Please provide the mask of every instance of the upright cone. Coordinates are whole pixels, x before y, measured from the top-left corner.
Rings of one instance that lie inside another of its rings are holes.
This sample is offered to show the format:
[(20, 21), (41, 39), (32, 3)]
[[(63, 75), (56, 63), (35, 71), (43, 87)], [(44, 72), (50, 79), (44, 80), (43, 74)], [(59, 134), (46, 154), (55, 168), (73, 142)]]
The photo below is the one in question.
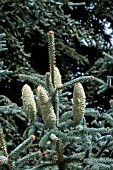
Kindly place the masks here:
[(22, 89), (22, 98), (23, 106), (23, 110), (26, 114), (29, 120), (30, 121), (34, 121), (36, 117), (36, 111), (37, 113), (36, 104), (34, 98), (33, 92), (32, 91), (29, 85), (25, 84)]
[[(54, 70), (54, 85), (56, 89), (61, 86), (62, 86), (62, 80), (61, 75), (59, 70), (55, 65)], [(63, 90), (60, 90), (60, 94), (62, 91)]]
[(56, 124), (56, 116), (52, 105), (49, 99), (46, 89), (40, 85), (37, 87), (37, 95), (41, 111), (42, 117), (43, 120), (45, 125), (49, 128), (54, 128)]
[(82, 84), (80, 82), (76, 82), (78, 83), (75, 83), (73, 94), (73, 106), (72, 110), (73, 116), (73, 121), (76, 126), (80, 123), (83, 117), (85, 112), (85, 108), (86, 104), (85, 105), (86, 98), (84, 90)]

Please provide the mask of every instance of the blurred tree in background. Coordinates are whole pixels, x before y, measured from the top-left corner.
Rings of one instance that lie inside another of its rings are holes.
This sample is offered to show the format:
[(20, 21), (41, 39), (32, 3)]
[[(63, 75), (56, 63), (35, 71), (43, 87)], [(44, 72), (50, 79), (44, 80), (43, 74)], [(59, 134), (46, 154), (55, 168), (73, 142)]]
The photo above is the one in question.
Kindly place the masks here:
[[(8, 77), (1, 78), (0, 89), (2, 95), (6, 95), (8, 97), (19, 105), (21, 105), (21, 95), (20, 91), (24, 83), (18, 79), (18, 74), (26, 74), (30, 75), (38, 73), (43, 75), (48, 69), (48, 51), (47, 32), (51, 30), (55, 32), (55, 37), (56, 55), (57, 65), (59, 68), (62, 75), (63, 82), (83, 75), (93, 75), (103, 80), (107, 81), (107, 76), (111, 76), (113, 71), (112, 66), (113, 62), (104, 54), (107, 53), (109, 57), (113, 55), (113, 16), (112, 18), (113, 10), (113, 0), (83, 0), (69, 1), (39, 0), (0, 0), (0, 32), (6, 34), (6, 45), (8, 49), (7, 51), (2, 51), (0, 54), (0, 59), (4, 64), (4, 68), (6, 68), (10, 71), (13, 71), (13, 74), (6, 75)], [(99, 106), (105, 109), (109, 106), (109, 99), (112, 98), (112, 93), (111, 89), (106, 91), (100, 95), (97, 94), (97, 90), (98, 84), (94, 83), (87, 87), (86, 94), (89, 105), (95, 107)]]

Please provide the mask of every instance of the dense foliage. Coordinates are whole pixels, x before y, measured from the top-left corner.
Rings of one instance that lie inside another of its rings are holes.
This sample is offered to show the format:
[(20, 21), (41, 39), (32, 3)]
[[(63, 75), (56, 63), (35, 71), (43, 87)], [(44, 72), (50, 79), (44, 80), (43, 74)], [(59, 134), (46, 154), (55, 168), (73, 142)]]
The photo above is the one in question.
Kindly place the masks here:
[[(23, 141), (22, 134), (26, 128), (27, 118), (21, 107), (22, 105), (21, 91), (24, 84), (28, 83), (34, 91), (38, 83), (32, 80), (32, 76), (38, 76), (41, 74), (40, 78), (42, 82), (44, 74), (49, 70), (48, 49), (48, 31), (53, 30), (55, 34), (55, 50), (56, 62), (62, 76), (62, 82), (64, 83), (70, 80), (85, 76), (90, 76), (92, 75), (100, 79), (109, 84), (109, 76), (112, 76), (113, 68), (113, 19), (112, 15), (113, 11), (113, 0), (83, 0), (85, 1), (77, 0), (72, 2), (67, 0), (63, 1), (45, 0), (1, 0), (0, 3), (0, 72), (0, 90), (1, 124), (7, 128), (3, 129), (5, 134), (8, 134), (5, 139), (8, 143), (8, 150), (10, 151)], [(98, 91), (99, 83), (95, 81), (90, 83), (84, 82), (84, 88), (86, 93), (87, 107), (91, 107), (98, 110), (102, 113), (109, 109), (111, 99), (113, 99), (112, 77), (111, 79), (109, 88), (106, 88), (106, 84), (100, 88), (101, 93), (97, 93)], [(68, 96), (69, 102), (70, 103), (72, 99), (72, 88), (67, 88), (70, 92)], [(20, 74), (27, 75), (24, 77), (19, 77)], [(16, 137), (12, 139), (12, 133)], [(99, 116), (96, 123), (101, 119)], [(105, 127), (107, 126), (105, 122)], [(88, 117), (89, 121), (90, 117)]]
[[(48, 61), (47, 42), (47, 32), (52, 29), (55, 33), (56, 45), (56, 53), (58, 66), (60, 67), (64, 82), (72, 77), (76, 77), (87, 73), (92, 74), (106, 80), (107, 75), (111, 75), (112, 71), (112, 63), (109, 63), (109, 59), (105, 62), (101, 60), (105, 64), (101, 64), (100, 59), (104, 58), (103, 51), (107, 52), (112, 56), (112, 45), (111, 40), (113, 24), (113, 20), (111, 16), (113, 8), (112, 4), (112, 0), (108, 1), (103, 0), (97, 1), (82, 1), (76, 1), (75, 4), (69, 1), (55, 2), (51, 0), (49, 1), (44, 0), (40, 1), (31, 1), (23, 0), (25, 1), (15, 0), (8, 0), (4, 1), (1, 1), (0, 14), (0, 31), (6, 34), (7, 45), (8, 51), (1, 53), (1, 59), (6, 67), (14, 72), (13, 77), (9, 76), (11, 77), (6, 81), (2, 81), (1, 90), (5, 92), (9, 96), (11, 94), (16, 93), (18, 97), (13, 97), (14, 101), (18, 102), (19, 94), (17, 90), (21, 88), (21, 84), (18, 84), (15, 77), (18, 72), (23, 73), (30, 73), (37, 72), (43, 75), (48, 69), (47, 65)], [(95, 92), (94, 87), (88, 90), (89, 96), (93, 96), (92, 95), (99, 99), (97, 95), (95, 96)], [(110, 29), (110, 34), (107, 33), (106, 29)], [(10, 90), (10, 94), (8, 92), (8, 87)], [(7, 88), (5, 85), (7, 81)], [(16, 85), (14, 89), (14, 84)]]
[[(109, 89), (113, 89), (112, 82), (112, 76), (108, 76), (106, 82), (92, 75), (78, 77), (64, 83), (62, 81), (62, 77), (56, 61), (55, 50), (54, 31), (48, 31), (48, 41), (49, 69), (44, 75), (38, 74), (18, 74), (18, 80), (24, 82), (24, 84), (21, 90), (22, 104), (20, 107), (15, 103), (14, 103), (7, 97), (3, 95), (0, 95), (0, 104), (1, 102), (0, 112), (0, 168), (4, 170), (23, 170), (49, 170), (54, 168), (56, 170), (70, 170), (74, 169), (85, 170), (91, 169), (94, 170), (107, 169), (111, 170), (113, 167), (112, 151), (113, 141), (113, 101), (111, 98), (109, 109), (102, 112), (94, 108), (95, 107), (89, 108), (87, 105), (87, 98), (83, 87), (85, 82), (87, 86), (91, 83), (94, 84), (96, 81), (99, 85), (97, 93), (99, 95), (103, 92)], [(0, 47), (1, 52), (8, 50), (6, 46), (5, 33), (0, 34)], [(14, 73), (6, 69), (2, 70), (3, 62), (1, 62), (0, 73), (1, 78)], [(67, 97), (71, 94), (68, 90), (69, 86), (73, 91), (72, 101)], [(112, 60), (112, 56), (104, 52), (104, 55)], [(28, 85), (30, 81), (33, 86), (32, 88)]]

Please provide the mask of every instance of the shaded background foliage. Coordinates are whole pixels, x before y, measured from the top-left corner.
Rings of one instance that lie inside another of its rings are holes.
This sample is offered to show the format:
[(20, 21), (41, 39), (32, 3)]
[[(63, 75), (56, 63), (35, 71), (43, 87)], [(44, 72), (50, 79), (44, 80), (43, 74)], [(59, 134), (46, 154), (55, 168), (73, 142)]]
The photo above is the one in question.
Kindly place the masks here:
[[(8, 69), (13, 71), (13, 74), (8, 76), (7, 78), (1, 80), (0, 88), (1, 94), (8, 96), (11, 100), (21, 106), (21, 88), (24, 83), (18, 80), (18, 74), (23, 73), (29, 75), (33, 73), (45, 74), (46, 71), (48, 71), (48, 49), (47, 34), (49, 30), (53, 30), (55, 33), (55, 41), (57, 61), (57, 65), (62, 75), (63, 82), (68, 80), (74, 78), (84, 75), (93, 75), (97, 77), (106, 81), (106, 77), (109, 75), (112, 75), (112, 62), (107, 61), (102, 58), (104, 58), (103, 51), (104, 51), (112, 55), (112, 44), (110, 40), (113, 33), (113, 20), (112, 16), (113, 10), (113, 0), (100, 0), (98, 1), (94, 0), (90, 1), (84, 0), (85, 5), (77, 5), (71, 8), (70, 7), (67, 1), (58, 2), (50, 1), (37, 1), (33, 0), (31, 1), (23, 0), (25, 1), (17, 0), (7, 0), (0, 2), (0, 32), (6, 33), (6, 36), (8, 51), (4, 52), (1, 52), (1, 59), (4, 63), (4, 67), (8, 68)], [(112, 94), (111, 89), (100, 95), (97, 95), (98, 83), (93, 83), (85, 87), (86, 91), (87, 99), (91, 107), (95, 107), (99, 106), (106, 109), (109, 105), (109, 100), (112, 96), (110, 95)], [(106, 31), (106, 23), (111, 31), (109, 35)], [(84, 1), (73, 1), (73, 3), (79, 3)], [(102, 64), (99, 59), (103, 59)]]

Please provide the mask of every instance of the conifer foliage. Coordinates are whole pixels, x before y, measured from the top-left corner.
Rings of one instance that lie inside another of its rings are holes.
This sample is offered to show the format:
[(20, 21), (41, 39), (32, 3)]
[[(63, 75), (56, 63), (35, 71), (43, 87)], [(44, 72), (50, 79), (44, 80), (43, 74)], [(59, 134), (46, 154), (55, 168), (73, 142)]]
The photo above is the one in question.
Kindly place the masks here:
[[(112, 73), (112, 62), (103, 54), (103, 50), (112, 57), (112, 32), (113, 28), (112, 9), (112, 0), (98, 0), (98, 2), (95, 0), (88, 1), (88, 0), (81, 1), (77, 0), (73, 2), (69, 0), (65, 1), (61, 0), (57, 1), (53, 0), (0, 0), (0, 33), (5, 34), (7, 43), (8, 50), (2, 51), (1, 54), (1, 59), (4, 64), (6, 68), (13, 71), (13, 75), (6, 76), (8, 79), (2, 81), (1, 87), (0, 89), (6, 94), (15, 102), (20, 104), (20, 97), (19, 92), (21, 89), (22, 83), (19, 84), (16, 77), (18, 73), (24, 73), (29, 75), (35, 73), (45, 74), (48, 69), (47, 44), (47, 32), (52, 29), (56, 34), (55, 38), (57, 59), (57, 66), (60, 70), (62, 74), (62, 79), (66, 81), (70, 79), (70, 75), (75, 78), (83, 74), (88, 75), (92, 74), (101, 79), (106, 80), (107, 74), (110, 76)], [(95, 95), (98, 87), (98, 83), (94, 83), (87, 89), (86, 93), (90, 99), (90, 102), (94, 100), (99, 100), (98, 95)], [(105, 97), (107, 96), (106, 100), (110, 100), (105, 92)], [(10, 94), (8, 91), (9, 87), (11, 89)], [(13, 93), (16, 93), (16, 96), (13, 96)], [(101, 98), (99, 102), (102, 102)], [(6, 44), (4, 41), (3, 45)], [(2, 46), (5, 50), (5, 47)], [(7, 86), (4, 84), (7, 83)]]
[[(55, 51), (54, 32), (49, 30), (48, 35), (48, 42), (49, 64), (49, 70), (43, 75), (35, 74), (31, 76), (24, 74), (19, 74), (19, 80), (24, 82), (21, 93), (22, 97), (22, 106), (19, 107), (13, 103), (6, 97), (2, 95), (0, 97), (0, 101), (2, 106), (0, 108), (1, 119), (0, 136), (0, 167), (12, 170), (20, 169), (29, 170), (47, 170), (51, 169), (60, 170), (67, 170), (78, 169), (82, 170), (93, 169), (113, 169), (113, 160), (112, 158), (113, 154), (112, 150), (113, 138), (113, 113), (112, 115), (113, 107), (113, 102), (111, 98), (110, 103), (110, 109), (102, 114), (93, 108), (88, 108), (86, 104), (87, 100), (83, 84), (97, 82), (99, 85), (99, 94), (107, 87), (112, 88), (111, 79), (113, 77), (109, 77), (108, 81), (106, 82), (91, 75), (87, 76), (82, 76), (72, 80), (63, 83), (61, 74), (57, 66)], [(73, 88), (73, 100), (68, 100), (68, 87)], [(17, 127), (17, 117), (21, 124), (25, 123), (24, 129), (20, 126)], [(18, 144), (14, 142), (14, 133), (16, 139), (21, 137)], [(23, 132), (18, 132), (20, 128)], [(11, 144), (14, 147), (10, 149)]]

